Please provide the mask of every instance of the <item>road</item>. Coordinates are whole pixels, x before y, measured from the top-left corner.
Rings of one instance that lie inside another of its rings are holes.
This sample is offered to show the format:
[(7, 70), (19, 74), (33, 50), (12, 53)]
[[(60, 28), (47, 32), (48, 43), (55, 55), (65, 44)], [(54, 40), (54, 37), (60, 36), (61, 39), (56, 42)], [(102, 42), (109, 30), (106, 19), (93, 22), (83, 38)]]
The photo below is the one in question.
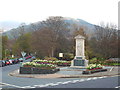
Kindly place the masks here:
[(8, 74), (12, 71), (19, 68), (20, 66), (20, 64), (16, 64), (14, 65), (13, 65), (2, 67), (2, 82), (0, 82), (0, 87), (5, 88), (113, 88), (117, 87), (116, 88), (120, 86), (119, 84), (118, 86), (118, 78), (117, 76), (111, 77), (101, 77), (85, 78), (59, 78), (53, 79), (55, 78), (49, 79), (45, 78), (47, 79), (30, 78), (26, 78), (18, 77), (9, 76)]
[(72, 82), (66, 83), (68, 82), (61, 84), (60, 84), (53, 86), (49, 86), (46, 88), (118, 88), (116, 87), (120, 86), (119, 84), (118, 86), (118, 77), (99, 77), (101, 78), (94, 77), (96, 78), (91, 78), (80, 80), (75, 80)]

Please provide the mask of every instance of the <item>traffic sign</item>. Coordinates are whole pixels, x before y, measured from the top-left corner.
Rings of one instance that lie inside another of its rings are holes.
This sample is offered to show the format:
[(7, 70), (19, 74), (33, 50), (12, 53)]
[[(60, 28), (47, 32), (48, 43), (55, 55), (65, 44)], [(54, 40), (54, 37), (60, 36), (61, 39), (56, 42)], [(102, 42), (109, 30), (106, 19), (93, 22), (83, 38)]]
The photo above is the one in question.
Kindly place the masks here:
[(26, 54), (24, 51), (20, 53), (22, 54), (23, 58)]

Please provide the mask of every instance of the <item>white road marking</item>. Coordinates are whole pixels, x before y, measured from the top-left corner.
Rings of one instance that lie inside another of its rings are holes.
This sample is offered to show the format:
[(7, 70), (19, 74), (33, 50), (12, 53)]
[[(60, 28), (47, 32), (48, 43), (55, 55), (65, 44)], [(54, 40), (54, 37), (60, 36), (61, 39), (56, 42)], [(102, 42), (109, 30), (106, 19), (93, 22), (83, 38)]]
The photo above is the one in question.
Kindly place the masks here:
[(106, 78), (108, 76), (103, 76), (103, 78)]
[(64, 82), (57, 82), (57, 84), (62, 84)]
[(29, 87), (32, 88), (37, 88), (35, 87)]
[(49, 83), (48, 84), (42, 85), (33, 85), (36, 87), (42, 87), (53, 86), (58, 85), (60, 84)]
[(97, 78), (102, 79), (104, 77), (99, 77)]
[(113, 69), (113, 66), (110, 70), (110, 73)]
[(73, 81), (67, 81), (69, 83)]
[(91, 78), (93, 79), (97, 79), (97, 77), (93, 77), (95, 78)]
[(39, 87), (41, 85), (34, 85), (35, 87)]
[[(31, 86), (26, 86), (21, 88), (32, 88), (41, 87), (54, 86), (62, 84), (66, 84), (71, 83), (81, 82), (85, 81), (98, 79), (105, 78), (107, 77), (105, 76), (101, 77), (96, 77), (84, 79), (76, 80), (63, 82), (50, 83), (43, 85), (33, 85), (33, 87)], [(120, 87), (119, 85), (118, 87), (114, 87), (116, 88)]]
[(61, 84), (68, 84), (68, 82), (64, 82)]
[(59, 85), (60, 84), (56, 84), (52, 83), (48, 85), (53, 86)]
[(8, 86), (16, 87), (17, 88), (21, 88), (21, 86), (17, 86), (12, 84), (4, 83), (0, 82), (2, 84), (4, 84)]
[(82, 79), (80, 80), (78, 81), (81, 82), (85, 81), (86, 80)]
[(23, 86), (26, 87), (32, 87), (30, 86)]
[(23, 87), (20, 88), (34, 88), (36, 87), (27, 86), (25, 86)]
[(38, 85), (40, 86), (36, 86), (39, 87), (46, 87), (46, 85)]
[(44, 87), (51, 86), (60, 85), (58, 83), (54, 84), (55, 83), (47, 83), (49, 84), (41, 85), (33, 85), (36, 87)]
[(73, 81), (65, 81), (67, 82), (62, 82), (62, 84), (67, 84)]
[(70, 83), (73, 83), (80, 82), (80, 80), (74, 80)]
[(49, 85), (41, 85), (38, 87), (47, 87)]
[(72, 84), (73, 83), (79, 82), (79, 80), (73, 80)]
[(114, 87), (116, 88), (120, 88), (120, 86), (116, 86), (118, 87)]
[(93, 78), (89, 78), (86, 80), (91, 80)]
[[(62, 84), (74, 83), (82, 81), (84, 81), (84, 79), (80, 79), (82, 80), (76, 80), (63, 82), (51, 83), (50, 83), (43, 85), (34, 85), (34, 87), (45, 87), (50, 86), (54, 86)], [(26, 88), (28, 87), (27, 85)], [(25, 88), (25, 87), (24, 86), (24, 88)]]

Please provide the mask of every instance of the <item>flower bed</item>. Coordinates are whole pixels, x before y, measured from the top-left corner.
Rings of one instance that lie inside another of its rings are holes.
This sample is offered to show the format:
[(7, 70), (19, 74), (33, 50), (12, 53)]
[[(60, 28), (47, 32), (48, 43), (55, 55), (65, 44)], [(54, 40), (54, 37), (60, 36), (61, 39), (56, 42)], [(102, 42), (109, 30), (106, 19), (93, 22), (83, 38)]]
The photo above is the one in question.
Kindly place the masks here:
[(70, 66), (71, 64), (71, 62), (69, 61), (55, 60), (57, 61), (47, 60), (34, 60), (33, 62), (41, 64), (51, 64), (59, 66)]
[(49, 64), (41, 64), (33, 62), (25, 62), (27, 63), (23, 63), (21, 67), (20, 66), (20, 70), (19, 73), (22, 74), (51, 74), (56, 72), (60, 70), (61, 69), (57, 69), (56, 66), (57, 65)]
[(57, 69), (56, 66), (70, 66), (71, 64), (71, 62), (69, 61), (55, 60), (57, 61), (53, 60), (33, 60), (35, 61), (23, 63), (22, 66), (21, 68), (20, 66), (20, 74), (45, 74), (54, 73), (60, 70), (61, 69)]
[(94, 73), (107, 71), (107, 69), (97, 69), (95, 70), (83, 71), (82, 74), (93, 74)]
[(103, 67), (103, 66), (99, 64), (89, 64), (89, 66), (85, 69), (90, 70), (102, 69)]
[(25, 67), (31, 67), (42, 68), (46, 68), (51, 69), (56, 68), (56, 66), (52, 64), (41, 64), (33, 62), (25, 62), (27, 63), (23, 63), (22, 66)]
[(84, 74), (90, 74), (94, 73), (99, 72), (107, 71), (107, 69), (103, 69), (103, 68), (104, 67), (99, 64), (89, 64), (89, 65), (86, 69), (86, 70), (81, 73)]

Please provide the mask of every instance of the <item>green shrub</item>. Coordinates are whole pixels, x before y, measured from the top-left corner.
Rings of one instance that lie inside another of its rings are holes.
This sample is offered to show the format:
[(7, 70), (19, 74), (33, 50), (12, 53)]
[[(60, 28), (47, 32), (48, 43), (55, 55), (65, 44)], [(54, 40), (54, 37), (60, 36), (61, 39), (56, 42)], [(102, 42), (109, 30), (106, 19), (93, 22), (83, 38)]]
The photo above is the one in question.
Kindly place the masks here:
[(63, 59), (66, 60), (72, 60), (74, 58), (74, 54), (70, 53), (64, 53), (64, 55)]
[(59, 60), (57, 58), (53, 57), (45, 57), (44, 60), (50, 60), (54, 61)]
[(104, 58), (95, 58), (97, 57), (91, 59), (90, 58), (89, 63), (94, 64), (103, 64), (105, 60)]
[(120, 63), (105, 63), (102, 65), (114, 66), (120, 66)]

